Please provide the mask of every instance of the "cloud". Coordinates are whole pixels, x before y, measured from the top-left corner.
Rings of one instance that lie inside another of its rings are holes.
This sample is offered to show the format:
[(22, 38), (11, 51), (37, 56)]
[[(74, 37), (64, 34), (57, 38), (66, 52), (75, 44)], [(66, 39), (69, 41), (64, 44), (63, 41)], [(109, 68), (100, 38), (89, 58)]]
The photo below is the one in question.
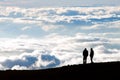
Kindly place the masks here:
[(119, 19), (120, 7), (88, 7), (66, 7), (48, 8), (27, 8), (9, 7), (2, 7), (1, 5), (0, 9), (1, 13), (0, 14), (0, 22), (2, 23), (6, 23), (12, 26), (15, 25), (26, 25), (22, 30), (30, 29), (30, 26), (28, 29), (28, 25), (29, 27), (30, 25), (33, 30), (35, 26), (36, 26), (40, 28), (46, 32), (51, 31), (56, 31), (56, 30), (64, 28), (64, 27), (71, 28), (70, 26), (74, 26), (77, 27), (79, 26), (81, 30), (91, 30), (93, 29), (102, 30), (104, 27), (106, 31), (107, 27), (109, 29), (113, 29), (111, 28), (117, 29), (115, 28), (119, 29)]
[[(0, 38), (0, 68), (1, 70), (10, 69), (14, 70), (15, 69), (41, 69), (50, 68), (67, 65), (70, 64), (77, 64), (82, 63), (82, 52), (85, 47), (89, 50), (92, 46), (95, 51), (95, 54), (94, 61), (97, 62), (117, 60), (117, 61), (120, 60), (120, 50), (119, 23), (120, 7), (68, 7), (46, 8), (27, 8), (7, 7), (0, 7), (0, 24), (2, 25), (4, 24), (8, 26), (2, 27), (0, 29), (5, 31), (5, 33), (8, 31), (7, 35), (11, 33), (14, 36), (13, 32), (16, 31), (15, 34), (19, 33), (19, 36), (16, 38)], [(40, 39), (39, 37), (33, 38), (36, 34), (30, 32), (34, 32), (33, 31), (39, 35), (40, 35)], [(9, 32), (12, 28), (13, 31)], [(46, 36), (42, 34), (48, 34)], [(28, 33), (32, 34), (28, 35), (27, 36)], [(41, 37), (41, 34), (44, 36)], [(89, 63), (89, 59), (88, 57), (88, 61)], [(65, 28), (65, 31), (61, 31), (64, 30)]]
[(3, 61), (0, 62), (1, 66), (0, 68), (3, 69), (3, 67), (6, 69), (12, 69), (12, 70), (16, 69), (20, 70), (27, 69), (39, 69), (50, 68), (55, 67), (60, 64), (60, 61), (54, 56), (47, 54), (43, 53), (39, 53), (39, 51), (35, 51), (32, 53), (24, 53), (18, 56), (12, 56), (8, 58), (7, 58)]
[(41, 25), (41, 28), (45, 31), (49, 31), (59, 29), (61, 28), (62, 29), (66, 28), (65, 27), (61, 25)]
[(27, 70), (27, 67), (22, 66), (18, 65), (14, 65), (16, 66), (12, 67), (12, 70)]
[(107, 28), (115, 28), (119, 29), (120, 27), (119, 28), (120, 24), (120, 21), (114, 21), (116, 22), (107, 23), (105, 24), (109, 27)]
[(91, 29), (96, 30), (98, 29), (99, 30), (104, 28), (105, 30), (105, 28), (108, 29), (120, 29), (119, 25), (120, 27), (120, 21), (118, 20), (119, 21), (107, 22), (103, 22), (96, 24), (95, 24), (91, 26), (86, 26), (80, 27), (80, 29), (87, 30), (93, 30)]
[(24, 31), (30, 29), (32, 28), (30, 26), (26, 26), (21, 29), (22, 30)]
[[(83, 33), (78, 33), (73, 36), (65, 36), (57, 34), (54, 33), (41, 39), (28, 38), (24, 38), (8, 39), (4, 38), (0, 39), (1, 44), (0, 47), (1, 60), (0, 61), (0, 68), (1, 70), (10, 69), (14, 70), (15, 69), (41, 69), (50, 68), (67, 65), (69, 64), (69, 65), (82, 63), (82, 52), (85, 47), (89, 49), (88, 50), (92, 47), (94, 48), (95, 54), (94, 60), (95, 62), (114, 61), (119, 61), (120, 59), (119, 59), (120, 57), (118, 56), (120, 53), (119, 47), (112, 47), (113, 46), (117, 44), (119, 44), (119, 38), (117, 39), (106, 38), (95, 36), (94, 37), (90, 35)], [(90, 62), (88, 56), (88, 63)], [(11, 54), (16, 53), (13, 55)], [(7, 54), (8, 52), (9, 54), (9, 55)], [(109, 47), (110, 45), (111, 47)], [(4, 52), (4, 56), (3, 54)]]
[(80, 29), (86, 30), (90, 30), (93, 29), (93, 30), (101, 28), (100, 27), (100, 25), (96, 24), (97, 25), (87, 26), (80, 27)]
[[(32, 64), (35, 63), (36, 60), (37, 60), (35, 57), (31, 57), (31, 56), (23, 56), (22, 58), (19, 58), (18, 59), (13, 57), (13, 59), (6, 59), (6, 61), (4, 61), (4, 63), (2, 63), (3, 66), (5, 66), (11, 69), (12, 67), (16, 66), (16, 65), (25, 66), (28, 67), (31, 66)], [(23, 59), (22, 59), (23, 58)]]
[(80, 21), (82, 20), (86, 22), (87, 21), (95, 21), (95, 20), (99, 22), (106, 21), (111, 21), (118, 20), (119, 18), (119, 11), (120, 13), (119, 7), (93, 7), (95, 8), (91, 7), (88, 8), (84, 7), (72, 7), (68, 8), (70, 7), (63, 8), (65, 7), (53, 8), (27, 8), (29, 9), (25, 8), (9, 7), (0, 7), (0, 12), (1, 10), (0, 16), (12, 18), (29, 21), (42, 21), (52, 23), (56, 23), (61, 21), (70, 22), (70, 23), (75, 20), (79, 20)]
[(96, 46), (95, 49), (97, 53), (102, 54), (109, 54), (114, 53), (109, 50), (110, 49), (105, 49), (107, 48), (103, 45), (98, 45), (100, 46)]

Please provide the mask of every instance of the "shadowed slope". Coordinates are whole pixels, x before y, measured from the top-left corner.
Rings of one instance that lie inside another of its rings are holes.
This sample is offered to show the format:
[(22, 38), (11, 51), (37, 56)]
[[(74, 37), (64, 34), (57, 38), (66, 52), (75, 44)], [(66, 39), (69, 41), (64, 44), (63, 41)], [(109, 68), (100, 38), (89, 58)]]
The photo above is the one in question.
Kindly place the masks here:
[(66, 80), (70, 79), (75, 80), (86, 79), (84, 80), (89, 79), (95, 80), (102, 79), (100, 80), (107, 79), (114, 79), (119, 78), (120, 66), (120, 62), (110, 62), (106, 63), (100, 63), (88, 64), (82, 65), (84, 64), (76, 65), (66, 66), (58, 68), (49, 69), (41, 70), (22, 70), (24, 71), (15, 70), (11, 71), (11, 70), (4, 71), (0, 71), (0, 76), (2, 79), (6, 79), (7, 80), (9, 79), (14, 80), (12, 79), (19, 80), (26, 80), (24, 79), (29, 80)]

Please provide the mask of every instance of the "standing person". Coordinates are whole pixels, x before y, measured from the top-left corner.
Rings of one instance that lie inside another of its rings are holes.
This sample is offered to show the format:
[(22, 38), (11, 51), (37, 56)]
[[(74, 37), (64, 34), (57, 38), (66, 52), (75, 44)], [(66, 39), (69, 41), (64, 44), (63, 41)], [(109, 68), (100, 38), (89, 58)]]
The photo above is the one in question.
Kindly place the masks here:
[(90, 53), (90, 58), (92, 64), (93, 62), (94, 52), (93, 48), (91, 48)]
[(86, 48), (83, 50), (83, 64), (86, 64), (87, 63), (88, 51)]

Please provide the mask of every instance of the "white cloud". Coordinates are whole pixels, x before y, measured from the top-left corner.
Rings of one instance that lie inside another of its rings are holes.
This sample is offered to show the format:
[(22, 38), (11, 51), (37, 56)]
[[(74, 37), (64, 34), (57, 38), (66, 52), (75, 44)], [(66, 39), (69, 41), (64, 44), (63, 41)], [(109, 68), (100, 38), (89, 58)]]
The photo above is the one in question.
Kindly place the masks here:
[(7, 58), (3, 61), (0, 62), (1, 65), (2, 63), (2, 67), (3, 66), (7, 69), (13, 69), (11, 70), (18, 69), (20, 70), (25, 69), (37, 69), (50, 68), (51, 66), (51, 68), (56, 66), (60, 64), (60, 62), (56, 57), (49, 54), (43, 53), (42, 53), (39, 51), (35, 51), (31, 53), (22, 53), (21, 55), (17, 56), (12, 56), (8, 58)]
[[(27, 8), (29, 9), (25, 8), (9, 7), (0, 7), (0, 11), (1, 11), (0, 15), (3, 17), (7, 17), (17, 19), (17, 21), (18, 22), (22, 23), (21, 22), (25, 23), (23, 22), (28, 22), (30, 21), (34, 23), (34, 21), (39, 23), (39, 21), (52, 23), (56, 23), (62, 21), (69, 22), (67, 23), (71, 22), (70, 23), (75, 20), (79, 20), (80, 21), (82, 20), (86, 22), (87, 21), (92, 21), (92, 19), (95, 19), (99, 21), (104, 18), (105, 19), (109, 18), (108, 19), (113, 17), (114, 18), (119, 18), (120, 12), (120, 7), (88, 7), (90, 8), (86, 7), (67, 7), (51, 8)], [(13, 22), (16, 22), (16, 19), (15, 21)]]
[(99, 30), (104, 28), (111, 29), (120, 29), (119, 25), (120, 27), (120, 21), (112, 21), (110, 22), (102, 22), (97, 24), (95, 23), (94, 25), (90, 26), (84, 26), (80, 27), (80, 29), (87, 30), (94, 30), (99, 29)]
[[(37, 38), (32, 38), (26, 35), (22, 35), (18, 37), (13, 39), (7, 38), (0, 38), (0, 55), (2, 60), (0, 60), (0, 69), (30, 69), (41, 69), (45, 68), (61, 66), (71, 64), (77, 64), (82, 63), (82, 52), (85, 47), (89, 49), (88, 50), (92, 47), (94, 48), (95, 52), (95, 59), (94, 57), (95, 62), (109, 61), (116, 60), (120, 60), (120, 56), (119, 58), (120, 52), (119, 47), (120, 37), (117, 37), (120, 34), (117, 30), (115, 33), (110, 31), (102, 33), (95, 33), (95, 31), (93, 30), (100, 29), (100, 30), (104, 29), (108, 30), (109, 29), (118, 29), (119, 31), (119, 20), (120, 7), (69, 7), (49, 8), (26, 8), (6, 7), (0, 7), (0, 12), (1, 10), (0, 17), (0, 22), (2, 23), (7, 22), (7, 23), (24, 25), (26, 26), (19, 29), (23, 30), (34, 29), (34, 25), (38, 26), (39, 27), (45, 31), (50, 31), (60, 29), (68, 28), (73, 29), (67, 25), (69, 25), (73, 24), (72, 27), (76, 27), (80, 22), (80, 26), (82, 30), (90, 30), (94, 32), (89, 34), (85, 33), (78, 33), (73, 31), (72, 36), (65, 35), (61, 35), (58, 33), (51, 33), (43, 38), (41, 36), (41, 39)], [(114, 39), (110, 36), (112, 35), (116, 36)], [(86, 23), (88, 25), (83, 25)], [(66, 33), (68, 33), (69, 34), (70, 33), (66, 31)], [(67, 28), (64, 26), (67, 26)]]
[(94, 29), (92, 30), (96, 29), (99, 29), (100, 27), (100, 25), (96, 24), (98, 25), (86, 26), (81, 27), (79, 28), (85, 30), (89, 30)]
[(30, 26), (26, 26), (21, 29), (22, 30), (24, 31), (30, 29), (32, 28)]
[(98, 45), (100, 46), (96, 46), (95, 49), (94, 47), (95, 53), (96, 58), (95, 58), (97, 62), (101, 61), (100, 62), (113, 61), (119, 61), (120, 59), (119, 54), (120, 56), (120, 50), (114, 49), (108, 49), (103, 45)]
[(26, 25), (23, 29), (22, 27), (21, 30), (26, 30), (31, 28), (34, 29), (34, 26), (40, 27), (43, 30), (47, 32), (48, 31), (54, 31), (58, 29), (63, 29), (64, 27), (68, 27), (72, 25), (73, 26), (80, 26), (80, 29), (83, 30), (94, 30), (92, 29), (102, 30), (103, 28), (110, 29), (114, 28), (115, 29), (119, 29), (120, 21), (119, 23), (120, 11), (120, 7), (117, 6), (117, 7), (83, 7), (66, 7), (48, 8), (27, 8), (9, 7), (0, 7), (0, 22), (2, 23), (6, 23), (12, 25), (10, 26), (14, 26), (11, 24), (17, 25), (15, 24)]
[(0, 70), (5, 70), (5, 67), (0, 64)]
[(120, 43), (120, 38), (113, 38), (115, 39), (111, 38), (110, 37), (111, 44), (120, 44), (119, 41)]
[[(102, 34), (100, 33), (89, 33), (90, 36), (94, 36), (95, 37), (96, 36), (101, 37), (105, 37), (112, 36), (110, 37), (115, 36), (119, 36), (120, 34), (119, 32), (107, 32), (103, 33)], [(114, 39), (115, 39), (115, 38), (114, 37)]]
[[(119, 37), (117, 43), (115, 38), (115, 41), (114, 39), (98, 37), (94, 37), (86, 34), (80, 33), (75, 34), (77, 35), (71, 36), (64, 36), (56, 34), (51, 34), (48, 36), (42, 39), (25, 38), (9, 39), (4, 39), (6, 38), (0, 39), (1, 44), (0, 47), (1, 60), (0, 61), (0, 69), (21, 69), (40, 69), (54, 67), (66, 65), (71, 64), (77, 64), (82, 63), (82, 52), (85, 47), (89, 49), (88, 50), (92, 47), (94, 48), (95, 54), (94, 61), (96, 62), (113, 61), (117, 60), (116, 61), (120, 60), (118, 55), (120, 54), (120, 50), (117, 48), (110, 48), (105, 45), (113, 46), (112, 45), (118, 43), (119, 45)], [(9, 57), (8, 55), (5, 57), (5, 53), (7, 52), (9, 53)], [(15, 55), (11, 55), (14, 51)], [(88, 57), (88, 62), (90, 62), (89, 59)], [(1, 54), (4, 53), (4, 55)], [(3, 55), (4, 57), (2, 57)], [(112, 41), (112, 44), (111, 43)]]
[(21, 35), (16, 38), (18, 39), (28, 39), (30, 37), (27, 35)]
[(16, 65), (12, 67), (12, 70), (27, 70), (27, 67), (22, 66), (18, 65)]
[(60, 25), (43, 25), (42, 23), (41, 27), (44, 31), (48, 31), (58, 29), (62, 28), (63, 30), (64, 26)]
[(116, 22), (106, 23), (108, 28), (115, 28), (120, 29), (120, 21), (114, 21)]

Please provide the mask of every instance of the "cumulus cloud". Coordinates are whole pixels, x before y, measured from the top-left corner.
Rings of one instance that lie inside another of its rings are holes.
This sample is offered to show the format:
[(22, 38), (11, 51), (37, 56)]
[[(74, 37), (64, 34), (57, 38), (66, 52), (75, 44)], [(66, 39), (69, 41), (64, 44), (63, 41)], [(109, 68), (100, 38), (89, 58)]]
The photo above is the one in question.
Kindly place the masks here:
[[(114, 48), (116, 47), (111, 48), (106, 45), (113, 46), (114, 44), (118, 43), (119, 45), (119, 39), (117, 43), (113, 38), (112, 41), (110, 38), (96, 37), (91, 36), (84, 33), (77, 33), (76, 35), (72, 36), (65, 36), (57, 34), (51, 34), (42, 39), (27, 38), (23, 38), (9, 39), (10, 40), (3, 38), (5, 39), (0, 39), (1, 44), (0, 47), (1, 59), (3, 60), (0, 60), (0, 68), (1, 70), (10, 69), (14, 70), (17, 69), (21, 70), (24, 69), (41, 69), (50, 68), (67, 65), (70, 64), (77, 64), (82, 63), (82, 52), (85, 47), (88, 48), (88, 51), (92, 46), (95, 51), (95, 55), (94, 60), (96, 62), (113, 61), (117, 60), (116, 61), (120, 60), (118, 54), (119, 56), (120, 52), (119, 48)], [(7, 52), (9, 53), (9, 57), (7, 54), (5, 58), (5, 54)], [(15, 55), (11, 55), (14, 51), (15, 53)], [(88, 62), (90, 62), (89, 59), (88, 57)], [(1, 54), (4, 53), (4, 55)], [(2, 57), (3, 55), (4, 57)], [(5, 42), (2, 42), (3, 41)]]
[(16, 66), (12, 67), (12, 70), (27, 70), (27, 67), (22, 66), (18, 65), (14, 65)]
[(55, 67), (60, 64), (60, 62), (55, 56), (45, 53), (41, 53), (41, 51), (35, 51), (32, 53), (22, 53), (21, 55), (17, 56), (12, 56), (8, 58), (7, 58), (0, 62), (1, 66), (0, 67), (2, 70), (4, 66), (5, 69), (12, 69), (12, 70), (16, 69), (20, 70), (27, 69), (39, 69), (50, 68)]

